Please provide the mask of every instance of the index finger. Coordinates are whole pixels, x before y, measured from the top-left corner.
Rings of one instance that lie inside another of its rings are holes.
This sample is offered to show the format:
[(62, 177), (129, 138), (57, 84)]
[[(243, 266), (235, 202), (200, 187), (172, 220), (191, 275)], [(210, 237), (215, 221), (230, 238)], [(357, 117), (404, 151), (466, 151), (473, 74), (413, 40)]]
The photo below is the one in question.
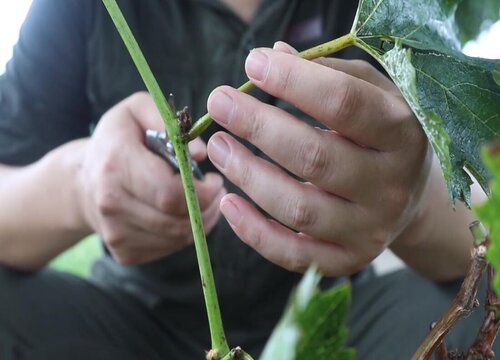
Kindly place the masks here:
[[(377, 86), (387, 91), (392, 92), (399, 93), (398, 89), (393, 82), (369, 63), (363, 60), (351, 59), (348, 60), (344, 59), (328, 57), (322, 57), (312, 60), (314, 62), (336, 70), (338, 70), (360, 79), (364, 80)], [(273, 49), (282, 52), (298, 56), (299, 52), (287, 43), (279, 41), (274, 44)]]
[(385, 149), (399, 142), (402, 129), (411, 113), (401, 98), (368, 82), (337, 70), (281, 52), (269, 49), (261, 48), (252, 51), (246, 60), (246, 72), (253, 83), (263, 90), (290, 103), (324, 124), (329, 128), (338, 132), (355, 142), (377, 149)]

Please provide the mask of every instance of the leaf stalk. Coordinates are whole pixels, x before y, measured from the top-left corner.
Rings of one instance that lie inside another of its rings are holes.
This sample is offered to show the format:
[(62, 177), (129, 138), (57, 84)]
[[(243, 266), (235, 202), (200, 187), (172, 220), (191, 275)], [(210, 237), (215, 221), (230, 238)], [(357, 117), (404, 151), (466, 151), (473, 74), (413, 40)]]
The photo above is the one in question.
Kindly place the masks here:
[[(308, 60), (312, 60), (321, 57), (331, 55), (355, 44), (355, 34), (349, 33), (345, 35), (333, 40), (324, 43), (303, 51), (298, 54), (299, 57)], [(197, 120), (187, 135), (184, 135), (186, 141), (190, 141), (201, 135), (210, 125), (213, 120), (208, 113)], [(237, 89), (244, 93), (249, 93), (255, 86), (249, 81), (247, 81)]]

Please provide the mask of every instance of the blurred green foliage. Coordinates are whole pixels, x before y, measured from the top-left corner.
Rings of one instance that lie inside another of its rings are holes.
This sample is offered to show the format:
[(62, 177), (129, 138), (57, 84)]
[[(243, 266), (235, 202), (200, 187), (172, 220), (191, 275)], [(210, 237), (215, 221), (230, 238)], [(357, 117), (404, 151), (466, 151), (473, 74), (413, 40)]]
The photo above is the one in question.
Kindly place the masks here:
[(83, 239), (77, 244), (64, 252), (54, 259), (50, 264), (51, 267), (58, 270), (70, 273), (85, 278), (89, 276), (92, 263), (100, 256), (103, 254), (102, 246), (99, 238), (95, 233)]

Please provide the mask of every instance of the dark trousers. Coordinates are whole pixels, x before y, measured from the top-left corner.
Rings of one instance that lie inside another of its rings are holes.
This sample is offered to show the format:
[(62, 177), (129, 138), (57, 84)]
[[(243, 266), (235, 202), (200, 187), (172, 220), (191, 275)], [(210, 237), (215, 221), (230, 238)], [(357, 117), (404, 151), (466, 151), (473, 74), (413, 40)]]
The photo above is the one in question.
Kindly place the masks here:
[[(210, 343), (200, 344), (192, 334), (180, 331), (174, 325), (159, 320), (156, 312), (145, 307), (131, 296), (117, 289), (105, 289), (85, 280), (48, 269), (32, 274), (27, 274), (0, 267), (0, 360), (87, 359), (151, 360), (204, 359), (203, 351)], [(353, 285), (353, 301), (348, 318), (350, 332), (349, 343), (357, 349), (357, 360), (402, 360), (409, 359), (429, 329), (431, 322), (437, 319), (448, 306), (458, 290), (459, 283), (437, 284), (427, 281), (407, 269), (386, 276), (355, 281)], [(448, 339), (448, 345), (464, 350), (474, 338), (484, 316), (484, 311), (479, 310), (460, 323)], [(261, 344), (252, 344), (247, 350), (257, 357)], [(201, 324), (207, 319), (200, 319)]]

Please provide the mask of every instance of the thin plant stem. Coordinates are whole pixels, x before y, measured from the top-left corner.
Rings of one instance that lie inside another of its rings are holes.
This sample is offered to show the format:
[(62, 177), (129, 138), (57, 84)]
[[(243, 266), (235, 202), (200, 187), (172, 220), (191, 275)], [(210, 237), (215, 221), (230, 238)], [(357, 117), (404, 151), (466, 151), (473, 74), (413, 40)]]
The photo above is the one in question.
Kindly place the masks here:
[(198, 200), (194, 186), (190, 156), (188, 149), (187, 142), (182, 140), (180, 126), (176, 115), (170, 107), (143, 54), (115, 0), (102, 0), (111, 17), (135, 64), (164, 121), (169, 138), (173, 143), (177, 158), (186, 198), (196, 251), (210, 328), (212, 348), (220, 354), (229, 354), (229, 349), (224, 332), (212, 269)]
[(487, 269), (488, 275), (488, 285), (485, 305), (486, 315), (484, 321), (476, 338), (469, 350), (467, 355), (466, 360), (483, 359), (492, 359), (496, 356), (492, 348), (498, 332), (500, 328), (500, 297), (495, 292), (493, 288), (493, 284), (494, 270), (491, 264), (489, 264)]
[(443, 340), (437, 347), (435, 354), (435, 360), (447, 360), (451, 359), (448, 357), (450, 356), (447, 348), (444, 339)]
[(472, 260), (459, 292), (452, 304), (435, 325), (414, 354), (411, 360), (428, 360), (441, 345), (449, 331), (454, 327), (459, 320), (469, 315), (478, 304), (476, 296), (483, 273), (487, 266), (486, 255), (486, 249), (487, 237), (481, 229), (482, 225), (476, 221), (472, 223), (470, 228), (474, 238), (474, 247), (472, 251)]
[[(331, 55), (355, 44), (355, 35), (349, 33), (338, 38), (316, 46), (301, 52), (297, 55), (300, 57), (307, 60), (312, 60), (324, 56)], [(189, 132), (185, 137), (189, 142), (199, 136), (209, 127), (213, 120), (208, 113), (198, 119)], [(249, 81), (246, 82), (237, 89), (240, 91), (246, 93), (250, 92), (255, 86)]]

